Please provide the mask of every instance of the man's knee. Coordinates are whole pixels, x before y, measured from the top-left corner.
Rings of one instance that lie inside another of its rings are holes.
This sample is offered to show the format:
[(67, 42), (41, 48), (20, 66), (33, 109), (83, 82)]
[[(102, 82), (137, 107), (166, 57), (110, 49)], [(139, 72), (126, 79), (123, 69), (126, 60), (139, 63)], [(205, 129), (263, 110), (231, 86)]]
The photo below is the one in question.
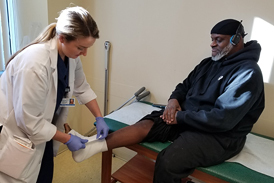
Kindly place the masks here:
[(175, 153), (173, 153), (169, 150), (165, 149), (158, 154), (155, 166), (155, 172), (154, 177), (158, 177), (154, 179), (165, 180), (173, 180), (170, 182), (176, 182), (186, 177), (191, 174), (194, 170), (193, 166), (191, 166), (191, 158), (187, 158), (187, 156), (191, 156), (186, 154), (189, 154), (185, 152), (181, 154), (181, 155), (177, 153), (178, 149), (177, 150), (173, 149)]
[(152, 127), (154, 123), (152, 120), (142, 120), (134, 124), (135, 126), (143, 130), (150, 131), (150, 130)]

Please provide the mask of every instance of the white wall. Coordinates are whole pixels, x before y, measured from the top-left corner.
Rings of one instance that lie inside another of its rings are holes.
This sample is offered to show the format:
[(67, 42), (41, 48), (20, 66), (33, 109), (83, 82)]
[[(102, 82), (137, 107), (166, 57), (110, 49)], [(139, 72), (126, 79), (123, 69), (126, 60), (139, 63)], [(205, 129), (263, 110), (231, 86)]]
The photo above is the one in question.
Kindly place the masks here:
[[(273, 0), (244, 0), (240, 1), (234, 0), (228, 1), (206, 0), (208, 1), (198, 0), (191, 1), (175, 0), (170, 1), (162, 0), (152, 0), (148, 1), (144, 0), (82, 0), (74, 3), (88, 9), (98, 24), (100, 32), (100, 38), (89, 51), (87, 56), (82, 58), (83, 63), (87, 79), (98, 96), (98, 102), (103, 112), (104, 94), (104, 63), (105, 57), (104, 42), (107, 40), (111, 42), (111, 48), (109, 74), (110, 83), (109, 86), (109, 104), (108, 111), (112, 111), (118, 107), (133, 95), (140, 87), (144, 86), (151, 92), (151, 96), (147, 100), (151, 102), (166, 104), (168, 98), (176, 85), (183, 80), (194, 67), (205, 57), (210, 56), (211, 52), (210, 43), (210, 30), (218, 21), (228, 18), (233, 18), (238, 20), (242, 20), (247, 34), (246, 41), (250, 39), (252, 31), (254, 18), (258, 17), (274, 25), (274, 18), (273, 14), (274, 4)], [(274, 122), (274, 114), (272, 111), (274, 100), (272, 94), (274, 90), (273, 83), (265, 83), (266, 95), (266, 108), (258, 122), (254, 127), (254, 131), (267, 135), (273, 136)], [(94, 120), (91, 114), (83, 107), (77, 106), (72, 112), (68, 121), (83, 133), (92, 127), (90, 121)], [(62, 9), (68, 6), (70, 1), (60, 1), (48, 0), (49, 12), (49, 18), (56, 14), (58, 8)], [(76, 125), (74, 121), (81, 122)], [(274, 62), (272, 57), (269, 62)]]

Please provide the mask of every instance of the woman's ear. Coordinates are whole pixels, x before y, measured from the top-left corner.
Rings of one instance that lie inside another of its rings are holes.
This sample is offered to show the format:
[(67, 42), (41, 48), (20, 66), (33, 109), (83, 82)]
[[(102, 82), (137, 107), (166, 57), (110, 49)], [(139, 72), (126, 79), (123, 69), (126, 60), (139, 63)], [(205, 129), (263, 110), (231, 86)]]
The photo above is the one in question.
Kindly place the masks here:
[(61, 33), (59, 36), (58, 34), (58, 38), (61, 43), (64, 43), (65, 42), (65, 38)]

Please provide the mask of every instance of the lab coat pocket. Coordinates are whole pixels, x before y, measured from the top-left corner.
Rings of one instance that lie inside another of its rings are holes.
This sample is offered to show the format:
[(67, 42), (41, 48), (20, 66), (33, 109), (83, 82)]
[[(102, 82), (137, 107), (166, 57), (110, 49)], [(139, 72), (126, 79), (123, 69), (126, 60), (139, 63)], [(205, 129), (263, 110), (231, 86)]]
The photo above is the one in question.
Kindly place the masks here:
[(16, 135), (14, 138), (9, 137), (5, 145), (1, 151), (0, 152), (0, 171), (16, 179), (24, 179), (27, 174), (29, 168), (31, 163), (36, 149), (33, 147), (28, 148), (30, 147), (25, 146), (24, 141), (25, 138), (20, 138), (20, 140), (16, 139)]

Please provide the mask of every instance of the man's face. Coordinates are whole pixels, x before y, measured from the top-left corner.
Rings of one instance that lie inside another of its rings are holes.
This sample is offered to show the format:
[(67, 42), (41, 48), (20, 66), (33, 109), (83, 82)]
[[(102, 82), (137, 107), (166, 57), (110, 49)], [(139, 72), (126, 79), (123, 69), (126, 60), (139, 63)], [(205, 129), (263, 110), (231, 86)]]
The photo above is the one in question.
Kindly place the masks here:
[(230, 35), (212, 34), (211, 35), (212, 43), (210, 45), (212, 48), (212, 60), (217, 61), (221, 59), (223, 57), (229, 54), (233, 47), (233, 46), (234, 45), (230, 44), (230, 40), (231, 36)]

